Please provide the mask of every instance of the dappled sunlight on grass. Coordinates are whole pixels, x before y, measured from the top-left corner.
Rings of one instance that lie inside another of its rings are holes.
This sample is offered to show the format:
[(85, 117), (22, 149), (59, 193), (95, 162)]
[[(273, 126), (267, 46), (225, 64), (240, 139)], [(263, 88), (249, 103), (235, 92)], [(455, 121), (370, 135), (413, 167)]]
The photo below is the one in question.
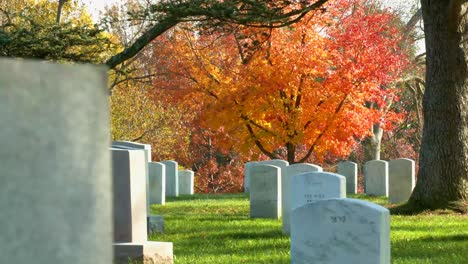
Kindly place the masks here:
[[(164, 215), (166, 234), (153, 235), (149, 240), (162, 241), (169, 241), (174, 243), (175, 263), (280, 263), (290, 263), (290, 238), (282, 234), (281, 220), (263, 219), (250, 219), (248, 195), (244, 194), (234, 194), (214, 195), (198, 194), (193, 196), (186, 196), (169, 199), (166, 205), (151, 205), (152, 213)], [(391, 215), (391, 221), (392, 263), (405, 264), (418, 263), (464, 263), (468, 257), (468, 216), (456, 214), (424, 214), (415, 216)], [(361, 194), (347, 196), (351, 198), (363, 199), (382, 205), (387, 205), (387, 197), (371, 197)]]

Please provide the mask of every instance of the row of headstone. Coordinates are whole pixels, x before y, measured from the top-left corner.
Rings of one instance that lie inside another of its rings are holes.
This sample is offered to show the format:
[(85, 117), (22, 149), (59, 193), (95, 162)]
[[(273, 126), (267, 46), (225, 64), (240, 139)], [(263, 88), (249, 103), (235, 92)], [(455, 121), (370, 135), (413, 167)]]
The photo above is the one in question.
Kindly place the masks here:
[[(374, 160), (366, 162), (364, 166), (364, 179), (365, 193), (370, 195), (383, 196), (389, 196), (389, 203), (401, 203), (407, 201), (409, 198), (415, 185), (415, 162), (410, 159), (405, 159), (396, 159), (389, 162), (381, 160)], [(338, 163), (338, 173), (346, 177), (347, 185), (347, 193), (357, 193), (357, 181), (358, 167), (356, 163), (347, 161)]]
[[(114, 224), (115, 234), (115, 257), (117, 262), (126, 263), (127, 258), (134, 259), (142, 258), (150, 259), (157, 263), (172, 263), (172, 243), (152, 242), (147, 241), (148, 235), (156, 233), (164, 233), (164, 217), (157, 215), (150, 215), (149, 204), (165, 204), (167, 190), (172, 194), (167, 196), (178, 196), (180, 188), (182, 194), (193, 194), (193, 171), (178, 171), (178, 164), (174, 161), (151, 162), (150, 153), (150, 145), (131, 142), (114, 141), (111, 149), (115, 157), (113, 161), (115, 182), (114, 187), (115, 196), (114, 207), (115, 220)], [(141, 213), (142, 205), (146, 205), (146, 211)]]
[[(322, 172), (320, 167), (310, 164), (296, 164), (284, 167), (257, 164), (250, 167), (251, 183), (250, 195), (251, 199), (251, 217), (259, 217), (278, 218), (281, 197), (289, 196), (288, 202), (291, 216), (291, 221), (286, 220), (287, 211), (283, 203), (283, 231), (288, 234), (291, 229), (291, 263), (296, 264), (323, 263), (330, 264), (340, 263), (390, 264), (390, 234), (389, 213), (387, 209), (369, 202), (353, 199), (346, 199), (346, 177), (334, 173)], [(289, 187), (285, 187), (289, 182)]]
[[(344, 263), (383, 264), (390, 264), (390, 222), (389, 211), (385, 208), (369, 202), (355, 199), (346, 199), (346, 190), (351, 188), (350, 193), (356, 193), (357, 169), (357, 164), (341, 164), (338, 170), (347, 176), (332, 173), (322, 172), (307, 172), (293, 175), (290, 179), (291, 205), (292, 210), (290, 223), (291, 233), (291, 263), (296, 264), (321, 263), (326, 264)], [(346, 184), (349, 178), (354, 184)], [(285, 231), (285, 223), (283, 218), (283, 231)]]
[(150, 188), (151, 193), (158, 197), (151, 200), (151, 203), (158, 204), (165, 204), (165, 197), (177, 197), (180, 195), (194, 195), (194, 172), (190, 170), (178, 170), (178, 163), (175, 161), (169, 160), (167, 161), (155, 162), (151, 162), (150, 165), (153, 169), (150, 173), (150, 182), (152, 178), (154, 179), (153, 188)]
[(149, 215), (149, 210), (150, 204), (160, 204), (165, 205), (165, 197), (177, 197), (181, 194), (194, 194), (194, 175), (193, 171), (186, 170), (180, 171), (178, 169), (178, 164), (176, 161), (170, 160), (158, 162), (151, 162), (151, 145), (127, 141), (112, 141), (112, 147), (122, 149), (141, 149), (145, 151), (145, 156), (147, 161), (144, 166), (146, 171), (147, 184), (146, 188), (148, 197), (147, 212)]
[[(281, 160), (268, 160), (270, 161), (252, 162), (246, 163), (246, 175), (249, 175), (250, 195), (250, 218), (269, 218), (278, 219), (282, 216), (283, 234), (290, 234), (290, 216), (293, 206), (298, 201), (291, 202), (291, 197), (298, 194), (296, 187), (291, 186), (294, 176), (306, 172), (322, 172), (322, 167), (313, 164), (301, 163), (288, 166), (288, 162)], [(310, 196), (308, 200), (315, 200), (319, 196), (328, 197), (328, 195), (319, 194)], [(302, 197), (293, 197), (299, 201)], [(321, 182), (321, 180), (314, 180), (315, 183)], [(312, 194), (303, 194), (306, 196)]]
[(409, 198), (415, 185), (415, 164), (413, 160), (407, 159), (396, 159), (389, 162), (381, 160), (374, 160), (366, 162), (364, 168), (365, 193), (370, 195), (383, 196), (389, 196), (389, 203), (399, 203), (407, 201)]

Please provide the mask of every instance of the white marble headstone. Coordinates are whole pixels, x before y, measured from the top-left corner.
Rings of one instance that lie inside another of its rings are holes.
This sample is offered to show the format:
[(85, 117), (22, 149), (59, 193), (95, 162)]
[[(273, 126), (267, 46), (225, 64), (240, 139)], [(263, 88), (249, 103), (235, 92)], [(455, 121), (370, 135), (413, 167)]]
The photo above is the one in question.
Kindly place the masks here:
[(390, 264), (390, 218), (389, 211), (383, 207), (366, 201), (354, 199), (330, 199), (319, 201), (299, 207), (293, 211), (291, 219), (291, 264), (342, 264), (346, 263), (359, 264)]
[(373, 160), (365, 163), (364, 170), (365, 189), (365, 193), (369, 195), (384, 196), (388, 196), (388, 162), (381, 160)]
[(346, 198), (346, 181), (344, 176), (328, 172), (309, 172), (295, 175), (291, 178), (291, 209), (293, 210), (304, 205), (305, 204), (314, 202), (320, 200), (335, 198)]
[(249, 193), (250, 191), (250, 181), (251, 177), (250, 172), (250, 168), (257, 162), (253, 161), (252, 161), (244, 164), (244, 192)]
[(179, 182), (179, 194), (182, 195), (193, 195), (194, 193), (194, 172), (190, 170), (181, 170), (178, 172)]
[[(13, 263), (17, 264), (30, 263), (39, 264), (62, 263), (84, 264), (93, 263), (112, 263), (112, 184), (109, 144), (110, 140), (107, 77), (106, 67), (76, 64), (56, 64), (38, 60), (16, 59), (0, 57), (0, 252), (0, 263)], [(1, 1), (7, 5), (13, 1)]]
[(147, 196), (145, 190), (146, 182), (146, 178), (141, 177), (145, 170), (146, 156), (143, 150), (131, 149), (127, 150), (123, 149), (111, 148), (112, 156), (113, 192), (114, 233), (114, 242), (143, 242), (147, 240), (147, 214), (145, 208)]
[(147, 209), (146, 211), (147, 215), (150, 215), (150, 190), (149, 186), (150, 182), (149, 177), (149, 167), (148, 162), (152, 161), (151, 160), (151, 146), (152, 145), (135, 142), (129, 141), (112, 141), (112, 148), (119, 149), (126, 149), (131, 150), (129, 149), (140, 150), (144, 150), (145, 155), (145, 159), (148, 161), (144, 164), (145, 171), (142, 173), (141, 177), (144, 177), (146, 182), (146, 187), (145, 185), (147, 197), (146, 202), (147, 200)]
[(290, 203), (291, 197), (291, 186), (290, 181), (293, 176), (301, 173), (310, 172), (320, 172), (324, 170), (321, 167), (317, 165), (306, 163), (298, 163), (285, 167), (282, 172), (282, 216), (283, 234), (290, 234), (290, 221), (291, 207)]
[[(250, 165), (249, 166), (249, 170), (254, 167), (260, 165), (270, 165), (275, 166), (280, 168), (280, 182), (282, 177), (283, 171), (283, 169), (289, 165), (289, 162), (279, 159), (273, 159), (271, 160), (267, 160), (255, 162)], [(248, 174), (251, 175), (251, 173)], [(280, 203), (282, 202), (281, 200)]]
[(283, 169), (284, 168), (289, 165), (289, 162), (285, 161), (286, 160), (277, 159), (274, 159), (270, 160), (260, 161), (255, 164), (260, 165), (271, 165), (276, 166)]
[(178, 170), (178, 163), (175, 161), (169, 160), (167, 161), (161, 161), (166, 167), (166, 196), (169, 197), (178, 197), (179, 195), (179, 191)]
[(389, 161), (389, 203), (401, 203), (407, 201), (410, 197), (412, 192), (415, 185), (415, 162), (410, 159), (398, 159)]
[(133, 149), (141, 149), (145, 150), (145, 155), (148, 162), (151, 162), (151, 145), (149, 144), (140, 143), (136, 142), (128, 141), (113, 141), (112, 143), (112, 147), (118, 148), (123, 147)]
[(149, 189), (150, 195), (149, 193), (150, 204), (160, 204), (165, 205), (166, 187), (166, 179), (165, 164), (158, 162), (151, 162), (147, 165), (149, 165)]
[(281, 187), (280, 168), (272, 165), (258, 165), (251, 168), (251, 181), (250, 204), (250, 218), (266, 218), (279, 219), (281, 216)]
[(355, 194), (357, 193), (358, 173), (358, 167), (356, 163), (348, 161), (344, 161), (339, 163), (338, 166), (337, 173), (346, 177), (346, 189), (348, 194)]

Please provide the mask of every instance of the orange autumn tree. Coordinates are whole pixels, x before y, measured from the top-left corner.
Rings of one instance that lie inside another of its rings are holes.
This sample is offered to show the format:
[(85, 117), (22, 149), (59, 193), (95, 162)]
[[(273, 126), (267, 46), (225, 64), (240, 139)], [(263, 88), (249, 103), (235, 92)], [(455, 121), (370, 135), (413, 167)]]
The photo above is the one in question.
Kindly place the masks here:
[[(253, 145), (270, 158), (280, 158), (282, 152), (290, 163), (306, 162), (313, 153), (319, 158), (327, 154), (343, 156), (348, 154), (355, 142), (369, 134), (370, 127), (385, 115), (389, 122), (398, 118), (396, 113), (384, 113), (368, 106), (372, 104), (384, 110), (388, 98), (396, 98), (396, 91), (390, 84), (399, 77), (406, 64), (406, 54), (400, 48), (401, 33), (392, 24), (393, 14), (384, 10), (373, 11), (369, 1), (361, 0), (348, 1), (338, 0), (328, 2), (323, 13), (313, 13), (290, 27), (270, 30), (242, 29), (205, 35), (198, 31), (179, 28), (167, 34), (161, 47), (155, 51), (158, 57), (159, 77), (155, 87), (167, 88), (179, 101), (200, 108), (200, 125), (217, 130), (221, 128), (235, 141), (239, 151), (248, 151)], [(261, 32), (253, 38), (244, 38), (252, 32)]]

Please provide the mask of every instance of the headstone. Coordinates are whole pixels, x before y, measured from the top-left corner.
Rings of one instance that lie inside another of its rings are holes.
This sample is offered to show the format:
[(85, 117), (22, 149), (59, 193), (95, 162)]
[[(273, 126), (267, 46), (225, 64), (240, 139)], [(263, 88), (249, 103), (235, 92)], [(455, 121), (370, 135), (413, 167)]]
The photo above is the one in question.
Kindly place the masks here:
[(279, 219), (281, 216), (281, 187), (280, 168), (272, 165), (255, 165), (251, 170), (251, 186), (250, 199), (250, 218), (266, 218)]
[(284, 160), (278, 159), (271, 159), (273, 160), (268, 160), (256, 162), (255, 166), (256, 165), (270, 165), (278, 167), (282, 169), (283, 169), (289, 165), (289, 162)]
[[(244, 169), (245, 173), (244, 186), (244, 191), (248, 193), (249, 191), (250, 193), (251, 171), (250, 173), (251, 168), (257, 165), (271, 165), (279, 167), (280, 169), (284, 169), (285, 167), (289, 165), (290, 164), (286, 161), (279, 159), (274, 159), (270, 160), (267, 160), (255, 162), (247, 162)], [(281, 174), (280, 172), (280, 176), (281, 178)]]
[(327, 264), (348, 263), (371, 264), (390, 264), (390, 220), (389, 211), (383, 207), (366, 201), (355, 199), (327, 199), (304, 205), (294, 210), (291, 219), (291, 264), (307, 264), (316, 263)]
[(290, 222), (291, 206), (290, 202), (291, 198), (291, 177), (301, 173), (310, 172), (320, 172), (324, 170), (321, 167), (317, 165), (305, 163), (299, 163), (288, 166), (283, 169), (282, 182), (282, 218), (283, 234), (290, 234)]
[(384, 196), (388, 196), (388, 162), (380, 160), (373, 160), (365, 163), (364, 170), (365, 189), (365, 193), (369, 195)]
[(147, 161), (144, 150), (130, 149), (122, 149), (112, 148), (114, 187), (114, 261), (117, 263), (127, 263), (134, 260), (144, 260), (144, 263), (161, 263), (168, 264), (173, 263), (172, 243), (168, 242), (155, 242), (147, 240), (147, 233), (151, 234), (156, 227), (155, 224), (160, 223), (158, 216), (148, 215), (146, 213), (147, 196), (145, 192), (146, 178), (140, 176), (145, 169), (144, 165)]
[(190, 170), (181, 170), (178, 172), (179, 182), (179, 194), (182, 195), (193, 195), (194, 193), (194, 172)]
[(145, 144), (136, 142), (128, 141), (113, 141), (112, 143), (112, 147), (117, 148), (122, 147), (134, 149), (141, 149), (145, 150), (145, 154), (146, 156), (147, 162), (151, 162), (151, 145), (149, 144)]
[(346, 179), (346, 192), (349, 194), (356, 194), (357, 192), (358, 176), (358, 167), (356, 163), (348, 161), (343, 161), (338, 164), (338, 169), (337, 173), (344, 176)]
[(179, 195), (179, 186), (178, 167), (178, 163), (175, 161), (169, 160), (167, 161), (161, 161), (166, 167), (166, 196), (169, 197), (178, 197)]
[(149, 215), (148, 228), (148, 232), (146, 232), (150, 235), (157, 234), (164, 234), (164, 229), (165, 231), (164, 224), (164, 217), (160, 215), (151, 215), (150, 217)]
[(0, 119), (2, 124), (0, 130), (0, 263), (33, 263), (37, 264), (66, 263), (82, 264), (89, 263), (112, 263), (112, 204), (109, 141), (108, 92), (106, 78), (106, 69), (102, 67), (73, 64), (69, 65), (19, 59), (0, 59)]
[(244, 164), (244, 192), (249, 193), (250, 191), (250, 178), (251, 180), (250, 168), (257, 162), (253, 161), (252, 161)]
[(326, 172), (309, 172), (307, 173), (298, 174), (291, 177), (291, 209), (293, 210), (304, 205), (305, 204), (314, 202), (321, 200), (335, 198), (346, 198), (346, 181), (345, 177), (334, 173)]
[(121, 149), (131, 149), (144, 150), (145, 156), (145, 160), (148, 161), (144, 163), (145, 170), (141, 172), (141, 177), (142, 177), (146, 178), (145, 183), (146, 181), (146, 187), (145, 185), (147, 197), (146, 201), (148, 202), (146, 211), (147, 215), (150, 215), (150, 197), (149, 182), (150, 184), (149, 177), (149, 166), (148, 164), (151, 160), (151, 145), (128, 141), (112, 141), (112, 148)]
[(146, 206), (146, 197), (145, 188), (146, 183), (145, 178), (140, 176), (144, 174), (146, 159), (144, 151), (140, 150), (128, 150), (112, 148), (112, 159), (114, 204), (114, 241), (119, 242), (142, 242), (147, 240), (147, 221)]
[(397, 159), (389, 161), (389, 202), (395, 204), (404, 202), (408, 200), (412, 192), (415, 185), (415, 162), (410, 159)]
[(150, 204), (158, 204), (165, 205), (166, 187), (166, 175), (165, 166), (163, 163), (155, 162), (151, 162), (148, 164), (149, 168), (149, 189), (150, 195), (149, 193)]

